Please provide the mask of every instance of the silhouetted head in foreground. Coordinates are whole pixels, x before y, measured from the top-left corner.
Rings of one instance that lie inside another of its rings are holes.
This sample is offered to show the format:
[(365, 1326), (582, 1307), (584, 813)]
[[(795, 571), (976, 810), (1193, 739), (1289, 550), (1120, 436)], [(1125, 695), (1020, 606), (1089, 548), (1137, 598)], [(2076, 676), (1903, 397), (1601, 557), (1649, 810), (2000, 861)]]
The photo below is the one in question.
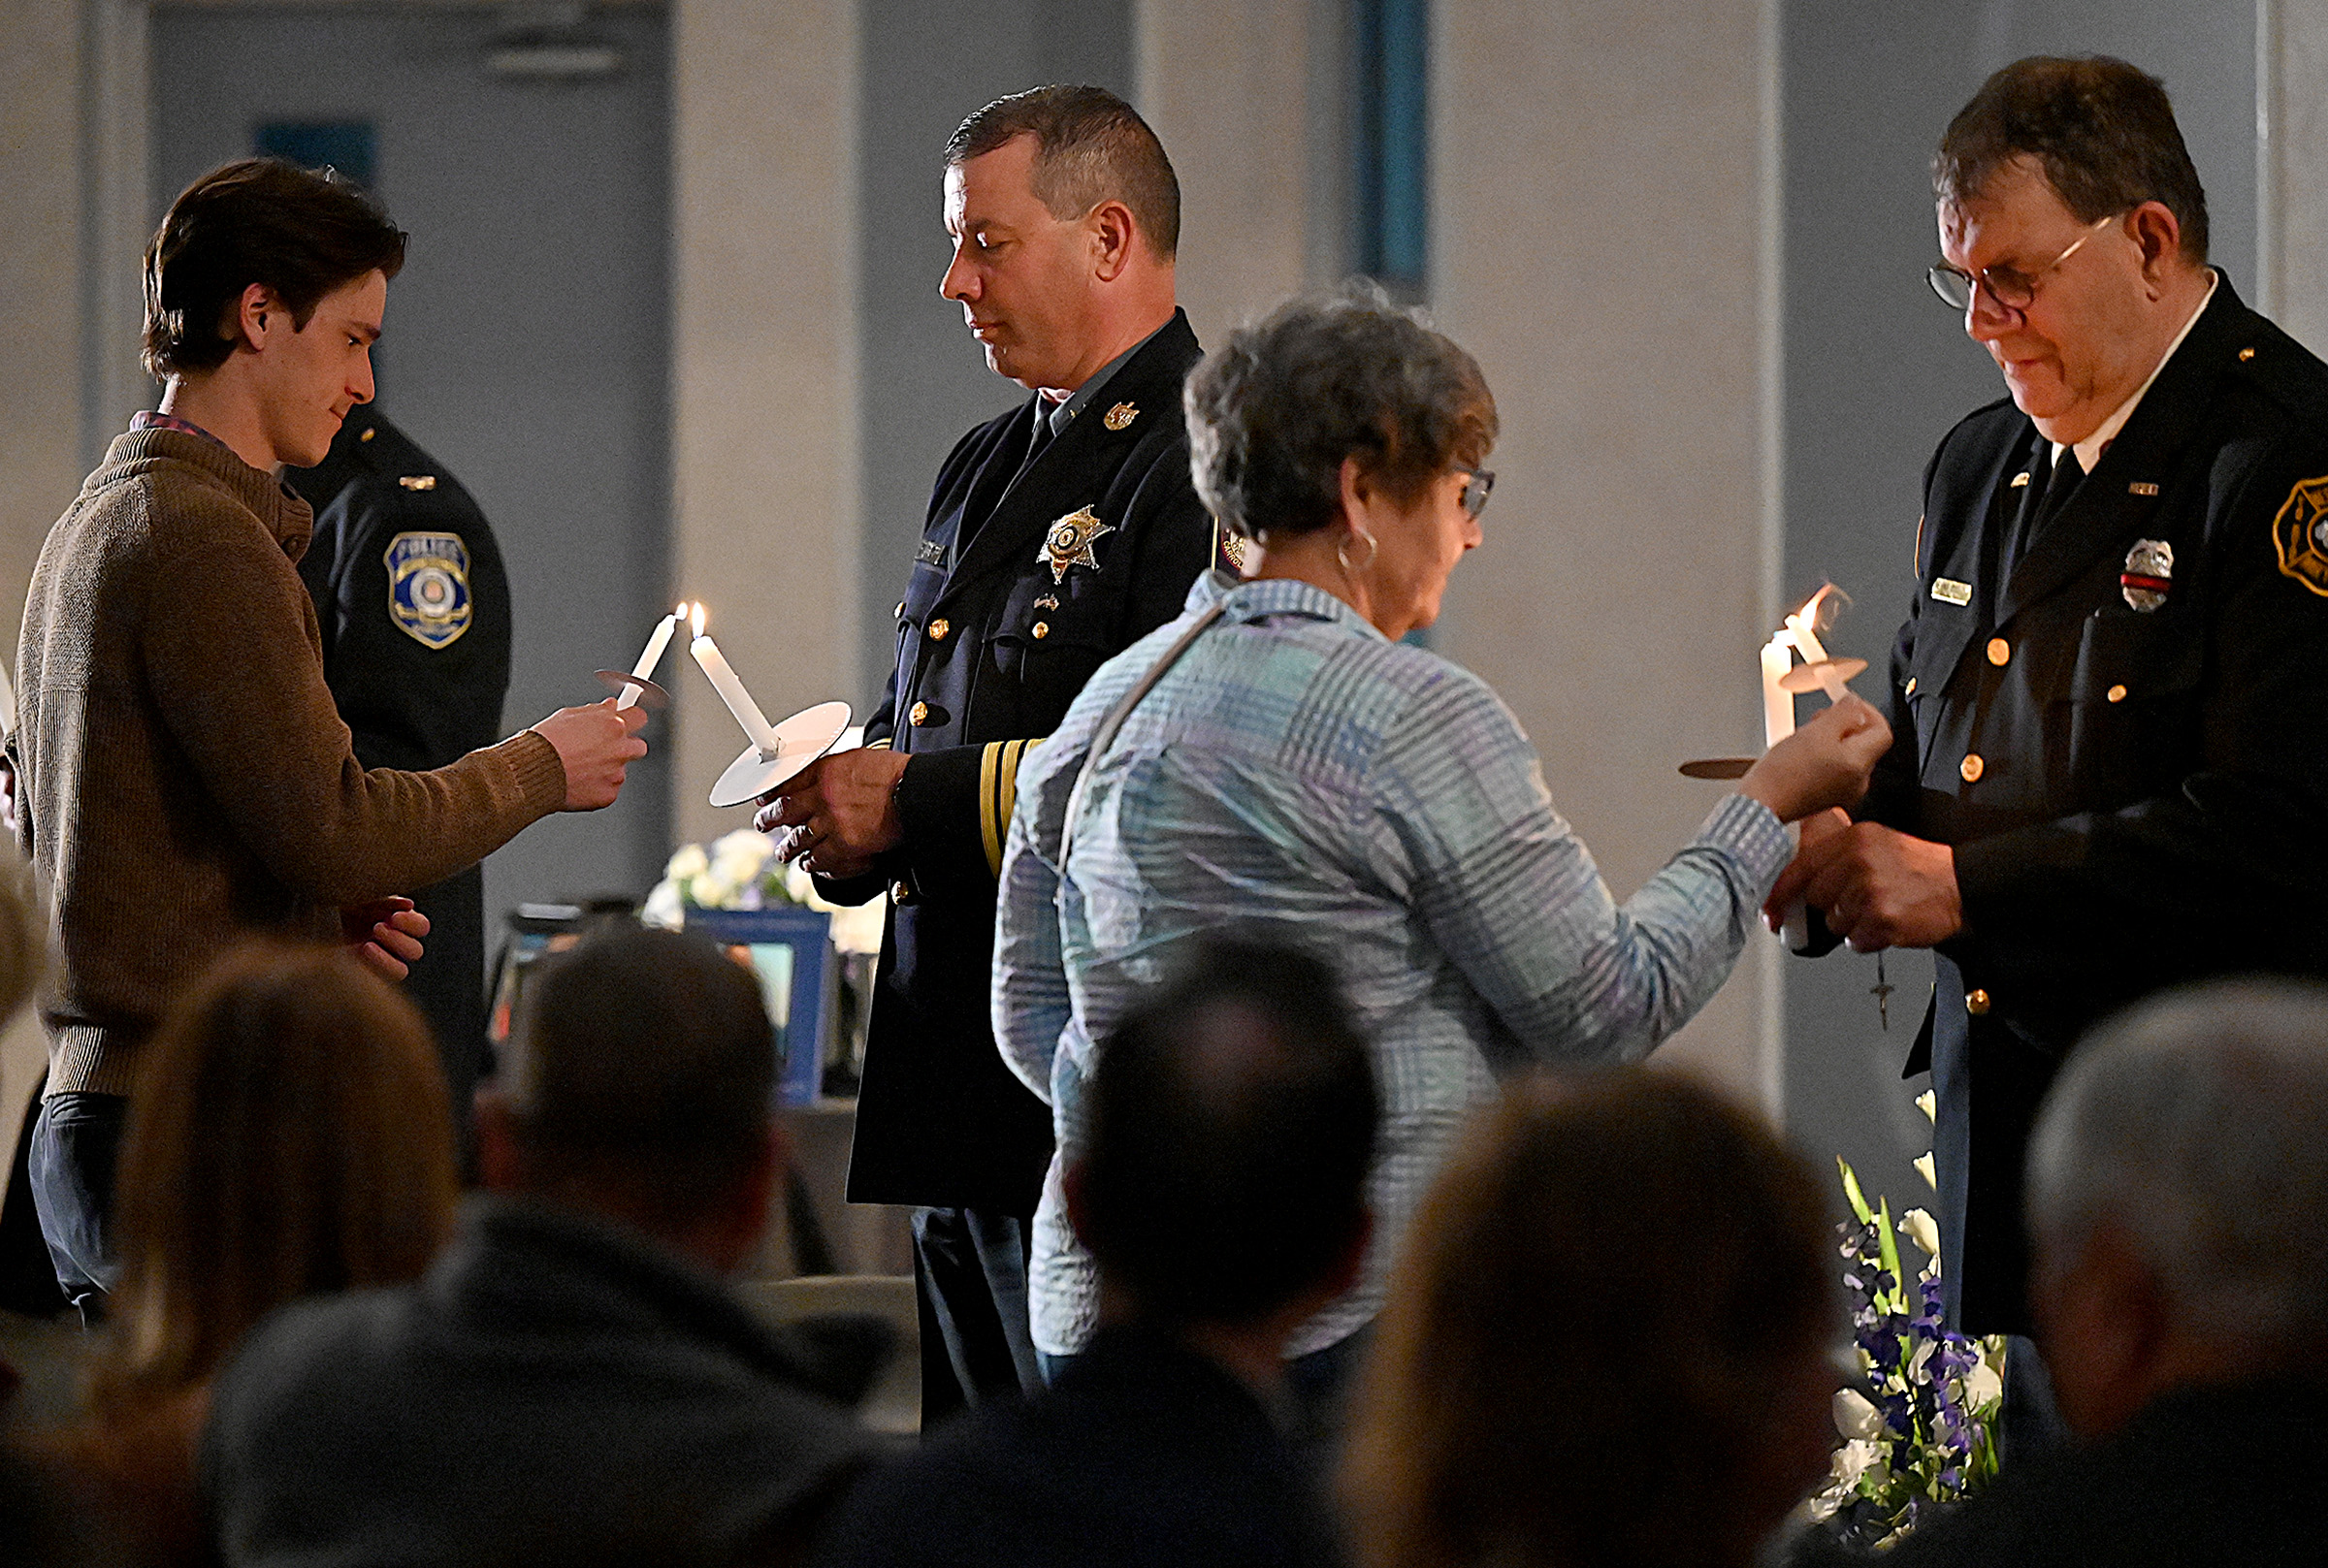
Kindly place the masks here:
[(478, 1097), (479, 1164), (486, 1185), (624, 1222), (716, 1270), (730, 1271), (745, 1260), (760, 1233), (782, 1155), (771, 1108), (777, 1065), (773, 1031), (754, 974), (699, 936), (625, 927), (610, 929), (547, 961), (526, 1001), (495, 1083)]
[(2319, 1378), (2317, 1354), (2328, 1328), (2328, 988), (2249, 980), (2168, 994), (2102, 1027), (2078, 1047), (2050, 1094), (2030, 1141), (2028, 1198), (2035, 1261), (2031, 1294), (2063, 1416), (2081, 1436), (2104, 1435), (2168, 1390), (2280, 1376)]
[(1523, 1080), (1480, 1117), (1416, 1215), (1358, 1395), (1344, 1487), (1358, 1558), (1371, 1568), (1469, 1564), (1743, 1565), (1825, 1469), (1833, 1440), (1827, 1410), (1836, 1382), (1826, 1357), (1841, 1327), (1822, 1195), (1811, 1170), (1760, 1121), (1687, 1081), (1629, 1068), (1575, 1081)]
[(1282, 945), (1216, 939), (1200, 944), (1177, 976), (1141, 997), (1104, 1042), (1092, 1087), (1087, 1146), (1067, 1176), (1070, 1216), (1102, 1273), (1103, 1315), (1177, 1327), (1207, 1326), (1282, 1337), (1352, 1280), (1370, 1229), (1365, 1191), (1380, 1106), (1370, 1057), (1330, 970), (1312, 956)]

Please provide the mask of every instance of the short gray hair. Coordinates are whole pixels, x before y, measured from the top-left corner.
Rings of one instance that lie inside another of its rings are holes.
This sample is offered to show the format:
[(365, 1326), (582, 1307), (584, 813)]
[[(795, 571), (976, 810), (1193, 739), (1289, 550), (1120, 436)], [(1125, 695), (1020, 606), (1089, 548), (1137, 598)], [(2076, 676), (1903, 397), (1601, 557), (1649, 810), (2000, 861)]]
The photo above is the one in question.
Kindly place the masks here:
[(1349, 457), (1404, 504), (1453, 464), (1478, 464), (1491, 449), (1499, 429), (1495, 402), (1476, 360), (1413, 310), (1397, 305), (1376, 286), (1360, 280), (1333, 294), (1296, 297), (1258, 323), (1239, 329), (1192, 371), (1183, 390), (1195, 490), (1221, 525), (1245, 537), (1311, 532), (1330, 526), (1340, 514), (1341, 471)]
[(2328, 1331), (2328, 987), (2254, 979), (2190, 988), (2153, 1000), (2102, 1027), (2077, 1049), (2047, 1100), (2029, 1146), (2028, 1200), (2031, 1227), (2043, 1267), (2073, 1267), (2098, 1227), (2111, 1223), (2128, 1237), (2158, 1275), (2185, 1328), (2263, 1364), (2278, 1360)]

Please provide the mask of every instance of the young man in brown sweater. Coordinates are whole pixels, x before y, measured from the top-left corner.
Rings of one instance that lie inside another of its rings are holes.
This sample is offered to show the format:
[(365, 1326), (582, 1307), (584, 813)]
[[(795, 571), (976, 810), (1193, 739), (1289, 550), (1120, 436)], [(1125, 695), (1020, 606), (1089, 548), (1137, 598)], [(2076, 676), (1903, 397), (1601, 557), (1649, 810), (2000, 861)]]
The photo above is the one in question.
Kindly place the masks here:
[(178, 198), (146, 254), (146, 367), (166, 385), (158, 413), (139, 414), (48, 536), (30, 587), (19, 649), (19, 725), (7, 744), (23, 787), (18, 837), (49, 892), (59, 969), (44, 1009), (51, 1040), (48, 1083), (29, 1152), (36, 1208), (66, 1296), (94, 1317), (116, 1270), (108, 1224), (114, 1155), (140, 1045), (178, 991), (235, 939), (259, 932), (348, 941), (373, 965), (401, 976), (427, 925), (399, 895), (470, 865), (544, 815), (611, 805), (630, 762), (644, 754), (640, 714), (604, 703), (564, 710), (518, 735), (430, 773), (362, 769), (325, 682), (316, 614), (295, 567), (311, 535), (311, 510), (281, 483), (280, 468), (320, 462), (348, 410), (373, 392), (369, 354), (406, 239), (371, 201), (328, 175), (254, 159), (208, 174)]

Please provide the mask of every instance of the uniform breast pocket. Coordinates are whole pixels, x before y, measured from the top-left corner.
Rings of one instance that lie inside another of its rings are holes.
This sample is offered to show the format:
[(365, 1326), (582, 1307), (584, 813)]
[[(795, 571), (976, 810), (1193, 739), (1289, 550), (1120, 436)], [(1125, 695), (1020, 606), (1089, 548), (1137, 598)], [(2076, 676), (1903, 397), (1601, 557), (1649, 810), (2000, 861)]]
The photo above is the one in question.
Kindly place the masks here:
[(2184, 772), (2195, 741), (2204, 653), (2196, 624), (2172, 615), (2114, 614), (2106, 608), (2082, 623), (2077, 655), (2055, 704), (2056, 722), (2066, 723), (2070, 772), (2087, 800), (2116, 795), (2134, 799), (2157, 791)]
[(1047, 573), (1013, 585), (989, 642), (994, 673), (1018, 687), (1025, 700), (1038, 708), (1054, 707), (1061, 712), (1114, 650), (1108, 619), (1097, 602), (1075, 593), (1076, 583), (1052, 583)]

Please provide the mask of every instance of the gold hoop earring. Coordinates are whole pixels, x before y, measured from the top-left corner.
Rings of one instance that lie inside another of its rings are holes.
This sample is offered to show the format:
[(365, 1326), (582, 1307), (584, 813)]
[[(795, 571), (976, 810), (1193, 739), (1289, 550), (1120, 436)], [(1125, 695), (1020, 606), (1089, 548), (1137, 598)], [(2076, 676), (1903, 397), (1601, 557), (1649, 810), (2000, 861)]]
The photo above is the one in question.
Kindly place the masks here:
[(1370, 553), (1365, 562), (1353, 568), (1346, 556), (1346, 539), (1337, 544), (1337, 559), (1344, 573), (1354, 579), (1358, 574), (1371, 567), (1378, 555), (1378, 539), (1363, 527), (1354, 526), (1353, 531), (1367, 542), (1370, 548)]

